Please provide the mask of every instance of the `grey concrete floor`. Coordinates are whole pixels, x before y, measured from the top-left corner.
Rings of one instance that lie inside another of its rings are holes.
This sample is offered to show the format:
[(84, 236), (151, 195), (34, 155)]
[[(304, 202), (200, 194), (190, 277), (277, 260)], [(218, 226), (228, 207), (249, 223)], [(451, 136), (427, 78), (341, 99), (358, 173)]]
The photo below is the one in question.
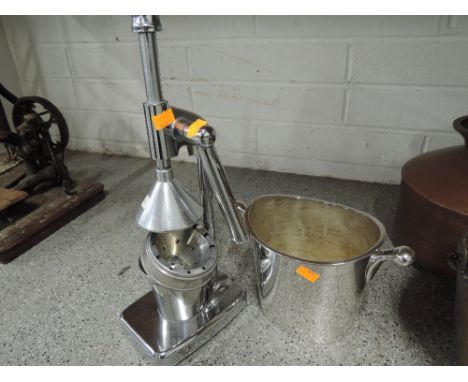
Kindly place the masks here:
[[(119, 321), (120, 312), (150, 289), (138, 268), (137, 262), (146, 233), (134, 223), (135, 212), (153, 181), (153, 161), (136, 158), (73, 153), (66, 158), (73, 176), (80, 179), (91, 179), (104, 183), (107, 194), (103, 201), (9, 264), (0, 266), (0, 365), (151, 365), (155, 362), (137, 348)], [(453, 322), (454, 289), (452, 284), (432, 273), (415, 268), (402, 268), (392, 263), (385, 263), (370, 284), (364, 296), (358, 324), (350, 336), (337, 343), (319, 346), (283, 333), (267, 320), (258, 305), (252, 254), (249, 246), (237, 247), (229, 242), (227, 228), (217, 214), (221, 254), (220, 264), (227, 270), (248, 290), (248, 305), (239, 316), (209, 342), (182, 363), (186, 365), (445, 365), (454, 363)], [(382, 221), (390, 233), (398, 195), (398, 186), (392, 186), (235, 168), (226, 168), (237, 198), (248, 202), (258, 195), (269, 193), (287, 193), (326, 199), (364, 210)], [(197, 191), (196, 167), (191, 163), (173, 163), (176, 176), (193, 192)]]

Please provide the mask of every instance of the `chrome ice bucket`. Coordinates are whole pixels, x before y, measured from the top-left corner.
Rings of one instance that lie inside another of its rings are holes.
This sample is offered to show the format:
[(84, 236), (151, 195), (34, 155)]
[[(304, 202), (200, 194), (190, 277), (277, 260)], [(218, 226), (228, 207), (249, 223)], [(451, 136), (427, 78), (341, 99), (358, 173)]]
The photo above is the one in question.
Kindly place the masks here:
[(318, 343), (332, 342), (350, 333), (359, 309), (361, 296), (366, 286), (384, 261), (392, 261), (403, 266), (408, 266), (413, 263), (414, 253), (410, 248), (405, 246), (396, 247), (389, 250), (382, 250), (382, 245), (386, 236), (386, 232), (382, 224), (375, 218), (361, 211), (345, 206), (320, 200), (286, 195), (265, 195), (254, 200), (246, 210), (245, 217), (255, 248), (255, 257), (258, 291), (262, 309), (267, 317), (284, 331), (307, 338)]

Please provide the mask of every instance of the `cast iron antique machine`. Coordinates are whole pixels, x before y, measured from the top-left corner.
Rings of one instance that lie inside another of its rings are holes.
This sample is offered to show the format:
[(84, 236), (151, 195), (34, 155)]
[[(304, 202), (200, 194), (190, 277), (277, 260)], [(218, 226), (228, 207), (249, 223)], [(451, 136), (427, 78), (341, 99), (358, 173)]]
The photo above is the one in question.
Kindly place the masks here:
[[(163, 30), (158, 16), (132, 16), (132, 29), (138, 36), (147, 97), (144, 108), (151, 157), (156, 163), (156, 181), (141, 204), (136, 220), (139, 226), (149, 231), (139, 262), (140, 268), (151, 284), (152, 290), (124, 310), (121, 317), (124, 324), (151, 355), (161, 360), (177, 363), (202, 345), (234, 318), (245, 305), (246, 295), (245, 290), (233, 281), (229, 275), (218, 268), (212, 197), (216, 199), (229, 228), (232, 241), (238, 244), (247, 243), (248, 237), (240, 208), (234, 197), (224, 170), (215, 148), (215, 130), (200, 117), (190, 112), (170, 107), (162, 93), (158, 63), (156, 32)], [(200, 193), (200, 202), (195, 199), (174, 176), (171, 167), (171, 158), (177, 156), (181, 146), (186, 146), (190, 155), (196, 151)]]
[[(69, 132), (65, 119), (59, 109), (46, 99), (36, 96), (31, 96), (18, 98), (9, 91), (0, 83), (0, 94), (13, 104), (12, 117), (14, 130), (11, 130), (0, 100), (0, 143), (4, 143), (12, 160), (19, 159), (24, 160), (25, 177), (12, 187), (17, 190), (29, 190), (36, 193), (56, 185), (63, 185), (67, 194), (72, 194), (72, 181), (64, 161), (64, 154), (69, 138)], [(54, 128), (57, 130), (53, 138), (51, 131), (54, 132)]]
[(0, 263), (8, 263), (104, 198), (103, 184), (87, 180), (72, 179), (64, 162), (64, 157), (69, 138), (69, 133), (66, 121), (59, 109), (46, 99), (38, 96), (17, 97), (0, 83), (0, 96), (12, 104), (12, 126), (11, 128), (3, 105), (0, 99), (0, 143), (6, 146), (7, 154), (0, 154)]

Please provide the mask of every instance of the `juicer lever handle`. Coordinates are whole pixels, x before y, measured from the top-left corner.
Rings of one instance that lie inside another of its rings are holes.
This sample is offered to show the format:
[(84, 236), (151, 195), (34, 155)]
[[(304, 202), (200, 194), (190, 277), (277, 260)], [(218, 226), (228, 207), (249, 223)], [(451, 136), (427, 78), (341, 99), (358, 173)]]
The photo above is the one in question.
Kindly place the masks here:
[(237, 244), (244, 244), (250, 239), (244, 222), (244, 218), (238, 207), (238, 204), (234, 196), (228, 179), (223, 166), (220, 160), (215, 147), (212, 145), (206, 147), (200, 146), (196, 146), (197, 150), (203, 169), (212, 191), (217, 200), (222, 213), (227, 222), (230, 229), (230, 235), (233, 242)]
[(216, 132), (206, 121), (199, 116), (195, 121), (188, 115), (181, 114), (171, 126), (170, 133), (176, 141), (183, 142), (191, 145), (196, 148), (203, 172), (214, 196), (230, 229), (230, 235), (233, 242), (237, 244), (244, 244), (250, 239), (245, 225), (244, 218), (238, 207), (238, 204), (233, 194), (230, 184), (223, 166), (215, 148)]

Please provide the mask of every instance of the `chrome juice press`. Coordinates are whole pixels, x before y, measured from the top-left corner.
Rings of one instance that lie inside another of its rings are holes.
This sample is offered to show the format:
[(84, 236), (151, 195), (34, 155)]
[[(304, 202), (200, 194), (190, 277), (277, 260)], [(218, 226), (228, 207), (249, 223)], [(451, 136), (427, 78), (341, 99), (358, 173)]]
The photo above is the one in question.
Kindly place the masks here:
[[(159, 71), (156, 32), (163, 30), (158, 16), (132, 16), (132, 29), (138, 35), (147, 99), (144, 108), (151, 157), (156, 163), (156, 180), (141, 205), (136, 218), (138, 224), (149, 232), (139, 262), (140, 268), (153, 289), (124, 310), (121, 316), (123, 323), (150, 355), (173, 364), (178, 362), (200, 347), (234, 318), (246, 304), (246, 291), (233, 281), (227, 273), (218, 268), (213, 207), (212, 202), (215, 198), (230, 229), (231, 238), (234, 243), (241, 244), (248, 241), (247, 231), (226, 175), (215, 148), (215, 130), (194, 113), (171, 107), (163, 97)], [(190, 193), (174, 176), (171, 166), (171, 158), (177, 156), (181, 146), (186, 146), (190, 155), (197, 154), (200, 200), (195, 199)]]

